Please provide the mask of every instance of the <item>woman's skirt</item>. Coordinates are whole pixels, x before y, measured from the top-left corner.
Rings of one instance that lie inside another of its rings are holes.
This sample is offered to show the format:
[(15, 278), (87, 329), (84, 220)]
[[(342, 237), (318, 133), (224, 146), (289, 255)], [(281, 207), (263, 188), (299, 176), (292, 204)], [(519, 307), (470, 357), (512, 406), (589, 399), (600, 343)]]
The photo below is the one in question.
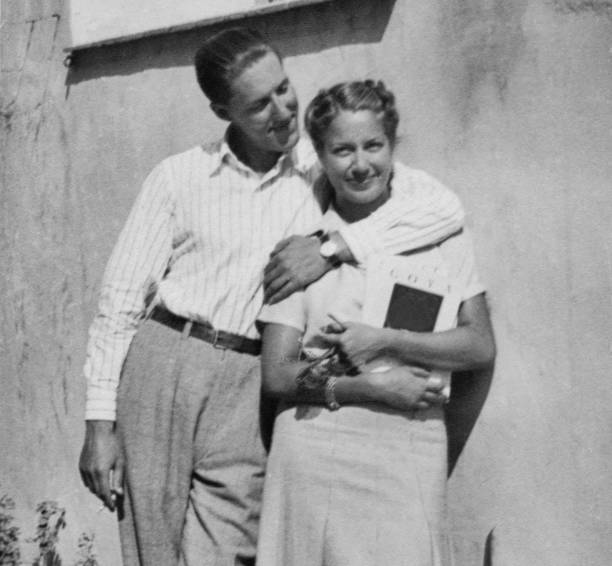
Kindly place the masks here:
[(258, 566), (440, 566), (446, 563), (447, 544), (445, 530), (446, 435), (442, 408), (402, 413), (376, 405), (346, 406), (334, 412), (319, 406), (300, 405), (283, 409), (277, 416), (270, 456), (268, 462), (258, 548)]

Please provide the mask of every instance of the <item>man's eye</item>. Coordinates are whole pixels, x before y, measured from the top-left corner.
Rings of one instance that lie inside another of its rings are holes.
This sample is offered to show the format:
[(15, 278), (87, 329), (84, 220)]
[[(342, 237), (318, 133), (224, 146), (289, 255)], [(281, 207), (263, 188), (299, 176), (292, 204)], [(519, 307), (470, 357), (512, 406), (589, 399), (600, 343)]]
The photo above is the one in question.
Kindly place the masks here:
[(256, 103), (250, 107), (250, 111), (256, 113), (254, 112), (259, 112), (265, 109), (268, 104), (268, 100), (263, 100)]

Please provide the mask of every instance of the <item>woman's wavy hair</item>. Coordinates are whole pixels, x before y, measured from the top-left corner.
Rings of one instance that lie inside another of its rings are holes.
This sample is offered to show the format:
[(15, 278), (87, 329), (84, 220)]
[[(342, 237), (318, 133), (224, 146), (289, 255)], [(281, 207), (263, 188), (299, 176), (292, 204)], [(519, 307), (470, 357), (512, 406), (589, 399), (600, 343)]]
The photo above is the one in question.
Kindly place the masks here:
[(382, 81), (364, 80), (339, 83), (328, 89), (323, 89), (312, 99), (305, 112), (305, 127), (318, 153), (322, 149), (324, 142), (324, 137), (331, 123), (341, 111), (352, 111), (369, 110), (382, 116), (384, 132), (393, 147), (396, 141), (399, 117), (395, 104), (395, 96), (385, 85)]
[(212, 36), (203, 43), (196, 53), (194, 60), (197, 79), (199, 86), (210, 101), (219, 104), (226, 103), (232, 97), (231, 86), (232, 81), (251, 65), (269, 53), (274, 53), (282, 60), (277, 50), (257, 31), (243, 27), (232, 27), (224, 30)]

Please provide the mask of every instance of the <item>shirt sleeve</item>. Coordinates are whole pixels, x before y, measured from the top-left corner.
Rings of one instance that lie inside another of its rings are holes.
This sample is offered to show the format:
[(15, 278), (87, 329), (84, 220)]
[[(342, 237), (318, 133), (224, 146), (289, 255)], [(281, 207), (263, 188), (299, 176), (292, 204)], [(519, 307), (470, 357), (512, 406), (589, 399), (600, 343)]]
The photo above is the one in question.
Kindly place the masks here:
[(392, 184), (392, 197), (382, 206), (365, 219), (342, 227), (339, 231), (357, 262), (365, 263), (368, 258), (382, 253), (396, 254), (437, 243), (460, 229), (463, 225), (465, 214), (458, 197), (441, 183), (425, 172), (409, 168), (399, 163), (395, 163)]
[(280, 324), (293, 327), (303, 333), (305, 331), (307, 319), (306, 315), (305, 296), (305, 291), (297, 291), (282, 301), (273, 305), (266, 304), (262, 307), (257, 320), (258, 324), (273, 323)]
[(481, 281), (477, 270), (471, 234), (465, 227), (461, 232), (452, 236), (443, 242), (440, 246), (440, 250), (449, 269), (451, 276), (458, 286), (461, 291), (461, 298), (462, 302), (474, 297), (479, 294), (484, 293), (486, 289)]
[(87, 381), (85, 416), (86, 420), (116, 420), (116, 393), (121, 371), (126, 355), (139, 323), (144, 316), (147, 298), (154, 294), (170, 260), (172, 248), (172, 236), (173, 200), (171, 196), (167, 169), (163, 161), (147, 177), (109, 260), (103, 278), (98, 311), (90, 328), (84, 373)]

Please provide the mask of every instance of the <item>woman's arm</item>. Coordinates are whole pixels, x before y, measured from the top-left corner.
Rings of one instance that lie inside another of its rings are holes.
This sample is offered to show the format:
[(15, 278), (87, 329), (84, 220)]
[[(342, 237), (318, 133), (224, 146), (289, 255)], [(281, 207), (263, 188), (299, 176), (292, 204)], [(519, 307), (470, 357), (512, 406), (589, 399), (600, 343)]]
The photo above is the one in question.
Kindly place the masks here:
[[(382, 403), (401, 410), (421, 409), (443, 402), (442, 385), (437, 379), (428, 379), (429, 372), (417, 367), (404, 366), (382, 374), (364, 373), (353, 377), (341, 376), (336, 379), (335, 396), (340, 405), (359, 403)], [(262, 384), (264, 392), (273, 397), (294, 402), (325, 404), (325, 386), (313, 389), (305, 389), (298, 386), (296, 379), (302, 370), (308, 366), (308, 362), (300, 362), (301, 334), (297, 329), (284, 325), (271, 323), (266, 325), (263, 331), (262, 366)]]
[(492, 366), (496, 355), (495, 340), (485, 296), (481, 293), (462, 303), (456, 328), (442, 332), (411, 332), (407, 330), (396, 330), (388, 329), (387, 350), (391, 355), (407, 363), (418, 364), (434, 369), (457, 371), (488, 368)]
[(338, 332), (341, 327), (330, 333), (325, 333), (325, 339), (330, 343), (338, 346), (356, 366), (360, 366), (378, 357), (391, 356), (407, 364), (414, 364), (433, 369), (456, 371), (475, 369), (492, 366), (496, 353), (495, 343), (488, 310), (484, 294), (479, 294), (462, 303), (459, 313), (457, 328), (440, 332), (424, 333), (386, 328), (380, 329), (354, 322), (342, 322), (343, 331)]
[(387, 350), (389, 354), (405, 362), (442, 370), (457, 371), (488, 368), (493, 365), (496, 354), (495, 342), (488, 309), (485, 297), (483, 293), (464, 301), (460, 307), (457, 328), (441, 332), (425, 333), (387, 329)]

